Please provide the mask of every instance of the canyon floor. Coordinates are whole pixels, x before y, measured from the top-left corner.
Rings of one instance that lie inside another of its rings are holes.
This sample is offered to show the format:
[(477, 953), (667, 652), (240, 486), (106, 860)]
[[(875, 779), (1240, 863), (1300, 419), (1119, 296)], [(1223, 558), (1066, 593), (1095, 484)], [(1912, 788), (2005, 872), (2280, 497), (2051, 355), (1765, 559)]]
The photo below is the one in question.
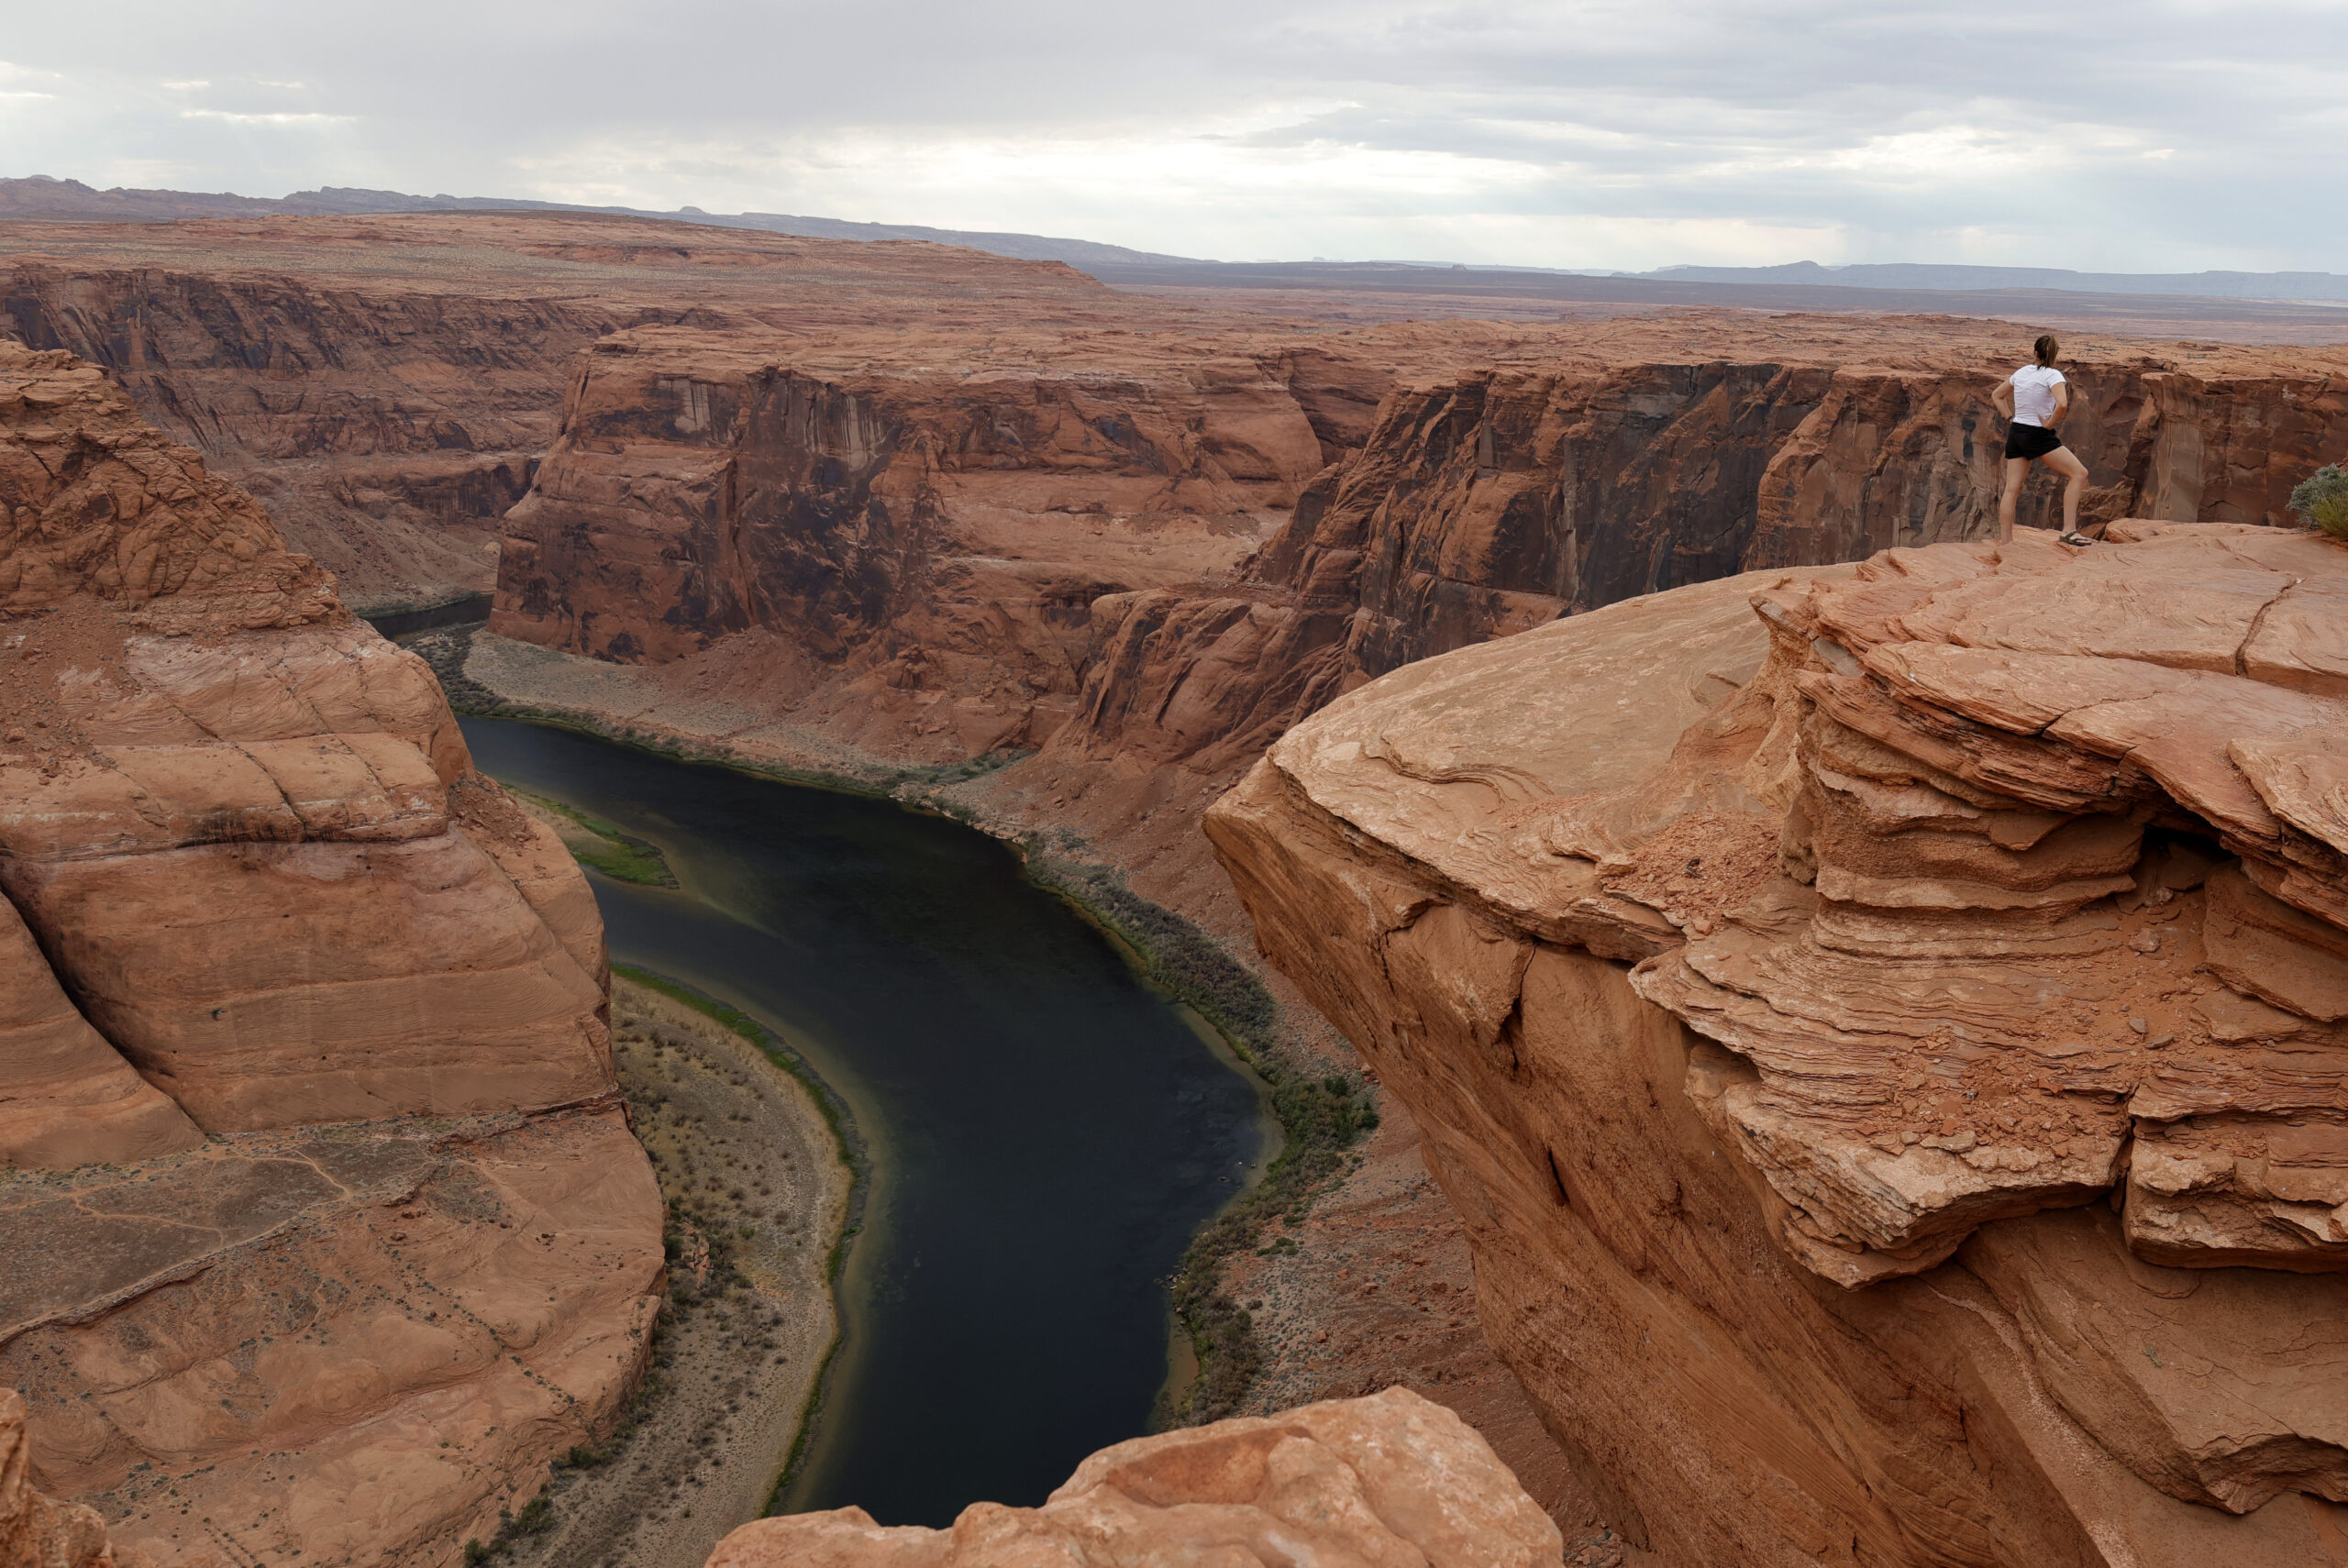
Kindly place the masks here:
[[(1469, 1303), (1466, 1243), (1456, 1214), (1427, 1176), (1407, 1111), (1382, 1099), (1380, 1127), (1298, 1226), (1280, 1222), (1262, 1239), (1268, 1253), (1244, 1256), (1225, 1271), (1225, 1286), (1250, 1313), (1266, 1366), (1243, 1408), (1259, 1415), (1307, 1400), (1352, 1397), (1399, 1383), (1457, 1411), (1479, 1430), (1590, 1564), (1621, 1562), (1616, 1542), (1513, 1375), (1484, 1342)], [(621, 738), (685, 752), (930, 797), (986, 830), (1014, 837), (1042, 820), (1087, 821), (1068, 812), (1069, 788), (1085, 794), (1078, 777), (1037, 776), (1010, 787), (991, 772), (974, 781), (940, 782), (934, 773), (905, 784), (903, 766), (809, 733), (754, 703), (678, 690), (672, 671), (578, 658), (465, 627), (415, 634), (405, 642), (433, 663), (460, 706), (504, 705)], [(1287, 1059), (1309, 1073), (1359, 1070), (1359, 1058), (1278, 972), (1257, 965), (1240, 913), (1195, 824), (1218, 790), (1204, 780), (1193, 795), (1140, 809), (1091, 802), (1136, 824), (1115, 846), (1114, 863), (1133, 873), (1135, 889), (1180, 911), (1259, 976), (1283, 1005)], [(1059, 845), (1074, 855), (1106, 857), (1111, 852), (1098, 841), (1063, 828)]]
[(836, 1328), (828, 1264), (846, 1215), (851, 1181), (836, 1138), (808, 1090), (754, 1043), (701, 1010), (625, 976), (614, 977), (614, 1053), (637, 1134), (649, 1154), (670, 1213), (670, 1296), (655, 1337), (651, 1370), (616, 1436), (556, 1470), (545, 1511), (504, 1537), (504, 1557), (522, 1568), (698, 1568), (725, 1532), (761, 1514), (801, 1429)]

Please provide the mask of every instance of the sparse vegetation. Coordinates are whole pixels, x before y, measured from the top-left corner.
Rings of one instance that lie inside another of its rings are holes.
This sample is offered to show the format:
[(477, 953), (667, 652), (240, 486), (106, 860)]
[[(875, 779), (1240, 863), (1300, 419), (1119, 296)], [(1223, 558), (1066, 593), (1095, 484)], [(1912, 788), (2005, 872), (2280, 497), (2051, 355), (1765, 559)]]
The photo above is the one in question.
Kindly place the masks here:
[(509, 786), (504, 786), (532, 815), (554, 828), (576, 860), (615, 879), (638, 885), (670, 888), (680, 885), (657, 845), (624, 832), (616, 826), (567, 804)]
[[(1154, 1413), (1153, 1424), (1161, 1428), (1215, 1419), (1235, 1411), (1261, 1362), (1250, 1316), (1218, 1284), (1224, 1260), (1257, 1247), (1266, 1229), (1283, 1217), (1301, 1220), (1317, 1193), (1343, 1172), (1346, 1151), (1376, 1128), (1379, 1118), (1371, 1093), (1341, 1076), (1305, 1077), (1285, 1064), (1279, 1005), (1258, 979), (1195, 923), (1132, 891), (1118, 870), (1078, 857), (1082, 835), (1063, 828), (1014, 839), (1031, 880), (1061, 897), (1123, 943), (1153, 986), (1198, 1012), (1267, 1083), (1284, 1134), (1284, 1147), (1260, 1181), (1201, 1230), (1168, 1284), (1175, 1310), (1197, 1353), (1200, 1375), (1184, 1398)], [(979, 813), (938, 791), (1029, 756), (1011, 749), (941, 767), (899, 767), (855, 777), (717, 756), (672, 737), (508, 701), (463, 675), (471, 626), (425, 633), (406, 643), (433, 666), (457, 711), (566, 728), (682, 761), (718, 765), (781, 782), (885, 797), (993, 833)], [(765, 1045), (769, 1037), (752, 1020), (640, 970), (614, 969), (685, 1002)], [(786, 1477), (802, 1461), (825, 1379), (819, 1377)], [(818, 1103), (850, 1148), (829, 1091), (809, 1075)], [(852, 1220), (833, 1246), (834, 1279), (860, 1225)], [(796, 1057), (768, 1046), (779, 1062), (800, 1074)]]
[[(1022, 843), (1030, 878), (1071, 902), (1123, 942), (1153, 984), (1207, 1020), (1271, 1088), (1272, 1106), (1284, 1132), (1284, 1147), (1261, 1179), (1200, 1231), (1169, 1283), (1174, 1308), (1199, 1360), (1199, 1375), (1184, 1397), (1155, 1412), (1154, 1425), (1165, 1427), (1218, 1419), (1235, 1411), (1261, 1364), (1250, 1313), (1221, 1287), (1224, 1260), (1257, 1247), (1265, 1231), (1279, 1217), (1301, 1220), (1316, 1194), (1344, 1171), (1344, 1153), (1376, 1128), (1379, 1118), (1369, 1091), (1341, 1074), (1312, 1077), (1292, 1070), (1281, 1060), (1279, 1006), (1259, 980), (1194, 923), (1132, 891), (1115, 869), (1055, 856), (1038, 835)], [(1296, 1242), (1285, 1236), (1270, 1245), (1292, 1253)]]
[(2348, 540), (2348, 472), (2336, 463), (2323, 467), (2296, 487), (2289, 497), (2289, 508), (2304, 523), (2336, 539)]

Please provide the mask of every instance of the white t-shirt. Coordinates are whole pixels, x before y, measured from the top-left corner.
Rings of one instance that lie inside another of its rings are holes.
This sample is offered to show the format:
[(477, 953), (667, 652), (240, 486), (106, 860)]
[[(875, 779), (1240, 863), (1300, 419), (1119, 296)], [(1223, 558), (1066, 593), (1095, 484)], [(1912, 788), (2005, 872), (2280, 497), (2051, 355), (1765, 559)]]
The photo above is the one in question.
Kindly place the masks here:
[(2009, 380), (2014, 388), (2014, 423), (2043, 427), (2054, 414), (2055, 406), (2054, 388), (2065, 383), (2064, 374), (2053, 368), (2033, 364), (2018, 369)]

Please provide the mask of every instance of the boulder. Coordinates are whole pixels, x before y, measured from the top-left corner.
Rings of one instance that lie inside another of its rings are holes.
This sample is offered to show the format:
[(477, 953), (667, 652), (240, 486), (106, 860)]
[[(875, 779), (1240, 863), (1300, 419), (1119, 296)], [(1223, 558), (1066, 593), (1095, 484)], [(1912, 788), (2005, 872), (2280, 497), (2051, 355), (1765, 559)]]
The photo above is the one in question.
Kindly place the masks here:
[(1190, 1562), (1259, 1568), (1310, 1562), (1419, 1568), (1559, 1568), (1561, 1535), (1475, 1431), (1447, 1409), (1396, 1386), (1371, 1397), (1312, 1404), (1268, 1418), (1238, 1418), (1123, 1442), (1093, 1454), (1036, 1509), (974, 1503), (947, 1529), (879, 1526), (858, 1507), (758, 1520), (725, 1537), (706, 1568), (1125, 1568)]

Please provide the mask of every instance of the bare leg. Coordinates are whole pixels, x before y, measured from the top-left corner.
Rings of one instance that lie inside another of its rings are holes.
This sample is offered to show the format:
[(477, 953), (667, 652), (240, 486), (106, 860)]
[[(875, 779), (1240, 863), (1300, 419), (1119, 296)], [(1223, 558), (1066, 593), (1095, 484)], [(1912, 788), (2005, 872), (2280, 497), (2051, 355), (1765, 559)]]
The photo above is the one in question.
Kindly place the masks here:
[(2064, 518), (2064, 534), (2077, 534), (2079, 503), (2087, 482), (2088, 471), (2082, 462), (2066, 447), (2060, 447), (2042, 458), (2051, 469), (2063, 476), (2066, 481), (2063, 498)]
[(2001, 543), (2012, 543), (2018, 499), (2029, 465), (2029, 459), (2010, 457), (2004, 463), (2004, 480), (1999, 513), (1999, 538)]

